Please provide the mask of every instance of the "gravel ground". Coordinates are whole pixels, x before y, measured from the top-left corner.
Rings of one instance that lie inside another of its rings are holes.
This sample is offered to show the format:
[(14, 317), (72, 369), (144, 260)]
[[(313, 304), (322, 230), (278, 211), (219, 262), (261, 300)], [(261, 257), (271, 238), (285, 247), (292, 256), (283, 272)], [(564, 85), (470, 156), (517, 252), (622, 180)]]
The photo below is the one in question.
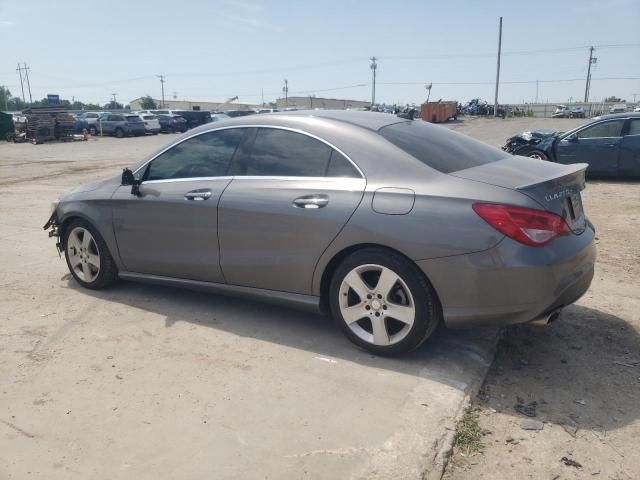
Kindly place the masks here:
[[(618, 480), (640, 478), (640, 455), (637, 448), (640, 428), (640, 183), (628, 181), (594, 181), (589, 181), (583, 195), (585, 211), (597, 230), (598, 256), (594, 281), (588, 293), (573, 306), (566, 309), (558, 321), (546, 327), (518, 326), (506, 328), (491, 369), (472, 407), (485, 434), (483, 438), (484, 453), (468, 455), (461, 449), (456, 449), (445, 475), (446, 480), (471, 479), (572, 479), (595, 478)], [(460, 131), (492, 143), (521, 130), (538, 127), (567, 130), (580, 121), (519, 119), (506, 121), (502, 124), (473, 121), (456, 126)], [(541, 421), (542, 430), (524, 430), (521, 423), (527, 419)]]

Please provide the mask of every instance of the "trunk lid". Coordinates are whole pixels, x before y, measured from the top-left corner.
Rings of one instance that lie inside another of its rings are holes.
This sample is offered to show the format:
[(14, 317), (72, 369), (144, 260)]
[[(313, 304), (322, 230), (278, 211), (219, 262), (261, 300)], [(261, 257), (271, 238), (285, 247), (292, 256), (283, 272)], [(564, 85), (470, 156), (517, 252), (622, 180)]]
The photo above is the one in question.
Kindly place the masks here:
[(588, 165), (584, 163), (565, 165), (523, 157), (511, 156), (504, 159), (475, 167), (450, 173), (457, 177), (489, 184), (518, 191), (536, 201), (546, 210), (557, 214), (564, 218), (571, 230), (578, 235), (586, 229), (586, 220), (582, 205), (581, 192), (585, 187), (585, 172)]

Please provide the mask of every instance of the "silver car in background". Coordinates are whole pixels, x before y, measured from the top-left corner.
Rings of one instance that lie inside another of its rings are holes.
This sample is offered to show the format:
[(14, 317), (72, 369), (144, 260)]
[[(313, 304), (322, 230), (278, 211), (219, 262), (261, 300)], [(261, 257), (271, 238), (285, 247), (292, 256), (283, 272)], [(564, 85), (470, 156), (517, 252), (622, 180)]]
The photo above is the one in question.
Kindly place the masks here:
[(288, 304), (329, 313), (352, 342), (380, 355), (402, 354), (420, 346), (442, 321), (451, 328), (550, 320), (556, 317), (561, 308), (577, 300), (590, 286), (595, 263), (594, 228), (584, 215), (580, 193), (585, 187), (585, 164), (562, 165), (511, 155), (444, 128), (383, 113), (348, 111), (298, 111), (242, 117), (208, 124), (187, 133), (114, 178), (76, 188), (59, 199), (45, 228), (55, 237), (75, 280), (86, 288), (103, 288), (121, 279), (192, 288)]

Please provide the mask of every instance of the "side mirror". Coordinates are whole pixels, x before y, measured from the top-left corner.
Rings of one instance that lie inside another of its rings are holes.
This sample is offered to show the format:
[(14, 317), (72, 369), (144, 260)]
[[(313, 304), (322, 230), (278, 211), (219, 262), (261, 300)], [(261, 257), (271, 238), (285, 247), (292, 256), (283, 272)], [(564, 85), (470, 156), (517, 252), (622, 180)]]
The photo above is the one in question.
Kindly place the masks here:
[(124, 168), (122, 174), (121, 181), (121, 185), (126, 186), (131, 186), (131, 194), (136, 196), (140, 196), (140, 192), (139, 188), (141, 181), (136, 179), (133, 173), (129, 168)]
[(121, 181), (121, 185), (125, 186), (129, 185), (133, 185), (135, 181), (135, 178), (133, 172), (128, 168), (124, 168), (122, 174)]
[(575, 134), (573, 134), (565, 138), (569, 142), (577, 142), (578, 140), (578, 136)]

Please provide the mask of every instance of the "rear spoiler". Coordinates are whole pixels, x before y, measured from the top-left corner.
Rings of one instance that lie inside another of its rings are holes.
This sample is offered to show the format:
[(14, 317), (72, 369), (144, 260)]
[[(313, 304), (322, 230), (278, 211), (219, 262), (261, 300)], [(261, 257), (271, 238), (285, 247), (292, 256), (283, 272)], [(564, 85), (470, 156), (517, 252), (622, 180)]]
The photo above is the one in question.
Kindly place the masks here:
[(548, 182), (555, 181), (562, 183), (565, 183), (571, 177), (576, 177), (576, 180), (579, 180), (582, 186), (584, 186), (586, 169), (590, 166), (586, 163), (567, 164), (563, 175), (559, 176), (557, 174), (528, 184), (524, 184), (515, 188), (518, 190), (526, 190), (531, 188)]

